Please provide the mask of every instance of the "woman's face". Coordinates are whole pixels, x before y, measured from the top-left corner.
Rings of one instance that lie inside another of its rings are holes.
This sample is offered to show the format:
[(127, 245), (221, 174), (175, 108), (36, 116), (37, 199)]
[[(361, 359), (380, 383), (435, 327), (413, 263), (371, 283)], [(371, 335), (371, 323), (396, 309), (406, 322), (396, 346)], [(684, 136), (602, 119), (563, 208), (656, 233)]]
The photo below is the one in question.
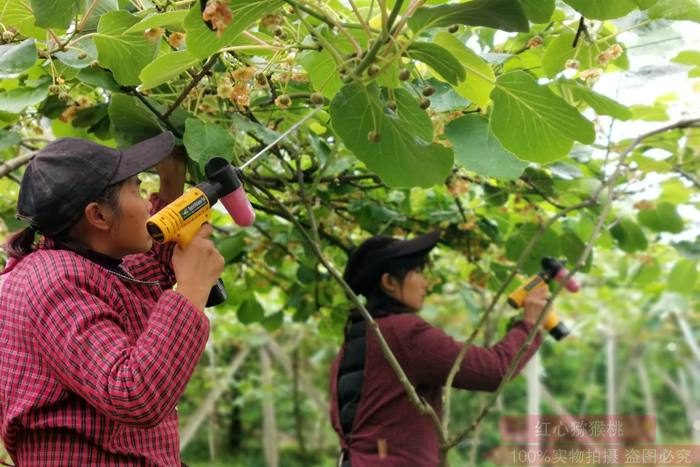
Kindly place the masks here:
[(382, 285), (385, 292), (393, 298), (401, 302), (408, 307), (416, 311), (422, 309), (428, 289), (428, 282), (420, 268), (409, 271), (402, 282), (386, 273), (382, 280)]
[(142, 196), (140, 187), (141, 181), (136, 175), (125, 181), (119, 191), (119, 209), (117, 215), (113, 219), (110, 231), (110, 238), (113, 249), (119, 257), (130, 254), (146, 252), (152, 247), (152, 240), (146, 229), (146, 223), (150, 216), (151, 203)]

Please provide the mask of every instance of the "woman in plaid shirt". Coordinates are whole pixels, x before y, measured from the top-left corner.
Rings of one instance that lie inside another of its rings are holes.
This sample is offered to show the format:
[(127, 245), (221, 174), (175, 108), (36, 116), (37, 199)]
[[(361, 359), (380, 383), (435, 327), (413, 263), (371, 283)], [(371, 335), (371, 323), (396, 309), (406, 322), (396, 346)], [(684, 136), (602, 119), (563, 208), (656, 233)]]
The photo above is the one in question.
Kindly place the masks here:
[[(224, 261), (209, 238), (212, 228), (206, 224), (187, 249), (153, 243), (144, 226), (149, 216), (182, 193), (185, 175), (185, 163), (172, 156), (173, 136), (165, 132), (121, 152), (84, 140), (68, 138), (54, 141), (38, 152), (27, 168), (21, 184), (16, 215), (31, 225), (9, 239), (6, 249), (10, 260), (0, 278), (0, 436), (14, 463), (21, 466), (180, 465), (177, 404), (203, 352), (210, 326), (203, 310), (210, 289), (223, 269)], [(156, 165), (160, 176), (160, 191), (149, 200), (142, 198), (137, 174)], [(42, 235), (38, 244), (33, 243), (36, 232)], [(170, 289), (177, 282), (177, 292)]]

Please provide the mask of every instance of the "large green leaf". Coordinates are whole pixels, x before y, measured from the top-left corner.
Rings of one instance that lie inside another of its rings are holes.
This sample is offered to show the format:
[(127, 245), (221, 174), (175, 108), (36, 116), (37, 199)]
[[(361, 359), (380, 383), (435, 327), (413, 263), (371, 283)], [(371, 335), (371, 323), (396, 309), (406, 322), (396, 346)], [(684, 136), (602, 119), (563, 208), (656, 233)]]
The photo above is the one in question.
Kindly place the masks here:
[(660, 0), (647, 10), (648, 17), (651, 19), (661, 19), (686, 20), (700, 23), (700, 2), (697, 0)]
[(108, 112), (112, 127), (114, 136), (120, 146), (129, 146), (162, 132), (162, 130), (157, 119), (149, 109), (140, 101), (134, 97), (119, 93), (113, 93), (109, 105)]
[(585, 17), (591, 19), (598, 19), (602, 20), (619, 18), (628, 14), (637, 7), (636, 3), (631, 0), (563, 0), (568, 4), (578, 11)]
[[(546, 256), (553, 257), (558, 257), (560, 253), (560, 248), (559, 237), (552, 229), (545, 231), (539, 240), (535, 243), (522, 268), (526, 273), (531, 274), (538, 272), (541, 268), (541, 259)], [(533, 223), (529, 223), (518, 227), (515, 231), (506, 241), (506, 257), (512, 261), (517, 261), (531, 240), (539, 230), (539, 225)]]
[(30, 68), (37, 61), (37, 52), (34, 39), (27, 39), (20, 43), (15, 43), (0, 45), (0, 77), (4, 77), (20, 73)]
[(491, 95), (494, 105), (491, 117), (491, 130), (506, 148), (522, 159), (540, 163), (552, 162), (566, 156), (573, 146), (574, 139), (586, 144), (592, 144), (595, 139), (595, 131), (593, 125), (574, 108), (546, 87), (538, 85), (534, 78), (521, 70), (501, 75), (496, 82), (496, 86)]
[(31, 0), (31, 5), (36, 21), (36, 25), (45, 28), (52, 28), (67, 29), (78, 13), (83, 7), (83, 2), (80, 0)]
[(639, 211), (637, 216), (639, 223), (656, 232), (665, 232), (678, 233), (682, 231), (684, 226), (683, 220), (678, 214), (675, 205), (667, 202), (662, 202), (652, 209), (643, 209)]
[(691, 50), (681, 51), (670, 61), (682, 64), (694, 66), (694, 68), (690, 70), (688, 76), (691, 77), (696, 77), (700, 76), (700, 51)]
[(28, 0), (0, 0), (0, 22), (6, 25), (10, 25), (17, 29), (22, 34), (26, 36), (42, 40), (46, 40), (47, 31), (35, 25), (35, 18), (33, 14)]
[(147, 65), (141, 72), (139, 77), (142, 82), (141, 88), (146, 89), (154, 87), (173, 79), (191, 67), (199, 63), (200, 59), (194, 56), (186, 50), (181, 51), (171, 52), (160, 56), (154, 61)]
[(185, 131), (183, 139), (189, 158), (199, 163), (202, 168), (210, 158), (217, 156), (231, 161), (233, 156), (234, 140), (230, 132), (226, 129), (218, 125), (205, 123), (196, 118), (188, 118), (186, 121)]
[(628, 253), (632, 253), (636, 251), (644, 251), (648, 246), (648, 242), (640, 226), (630, 218), (623, 218), (609, 230), (610, 232), (617, 242), (619, 247), (624, 251)]
[(410, 28), (417, 32), (427, 28), (447, 26), (455, 24), (462, 24), (470, 26), (484, 26), (507, 31), (525, 32), (529, 30), (528, 19), (518, 0), (474, 0), (467, 3), (451, 4), (434, 7), (420, 7), (408, 21)]
[(54, 55), (59, 61), (69, 67), (76, 69), (83, 69), (89, 67), (93, 61), (97, 60), (97, 51), (93, 41), (90, 39), (80, 41), (80, 42), (65, 51), (56, 52)]
[[(600, 41), (588, 42), (581, 38), (574, 49), (573, 44), (575, 33), (565, 33), (557, 36), (549, 42), (542, 57), (542, 69), (547, 77), (552, 77), (564, 70), (567, 60), (574, 59), (580, 61), (580, 69), (586, 69), (600, 67), (596, 60), (597, 56), (616, 42), (611, 40), (607, 41)], [(625, 51), (619, 58), (612, 63), (620, 68), (625, 69), (629, 67), (628, 57)]]
[(549, 22), (555, 9), (555, 0), (519, 0), (520, 3), (528, 18), (535, 23), (544, 23)]
[(448, 51), (461, 62), (461, 66), (466, 69), (466, 78), (454, 87), (458, 94), (473, 102), (480, 107), (486, 107), (489, 102), (491, 93), (493, 89), (495, 80), (495, 75), (491, 66), (454, 36), (445, 32), (440, 32), (434, 36), (433, 41)]
[(194, 55), (200, 58), (205, 58), (215, 53), (222, 48), (231, 44), (250, 24), (259, 19), (265, 14), (273, 11), (283, 3), (279, 0), (237, 0), (229, 5), (234, 18), (222, 34), (218, 35), (216, 31), (211, 31), (203, 20), (199, 1), (191, 9), (184, 21), (184, 26), (187, 33), (186, 40), (187, 49)]
[(408, 49), (409, 56), (414, 59), (423, 62), (431, 68), (441, 77), (450, 84), (457, 85), (460, 81), (464, 80), (466, 75), (463, 67), (459, 61), (446, 49), (434, 43), (422, 42), (414, 42)]
[(139, 74), (144, 67), (153, 61), (156, 56), (159, 40), (152, 41), (146, 38), (142, 32), (126, 33), (125, 31), (138, 22), (139, 18), (124, 11), (116, 11), (105, 14), (101, 17), (94, 40), (98, 53), (98, 60), (100, 64), (113, 72), (115, 80), (123, 85), (136, 85), (140, 83)]
[(581, 83), (575, 81), (563, 80), (558, 84), (569, 91), (574, 99), (582, 101), (595, 110), (598, 115), (608, 115), (623, 121), (628, 120), (632, 118), (632, 113), (627, 107), (612, 99), (597, 93)]
[(470, 114), (450, 122), (445, 128), (445, 133), (453, 147), (456, 161), (468, 169), (482, 175), (504, 179), (514, 179), (519, 177), (527, 166), (525, 162), (518, 159), (511, 153), (503, 148), (499, 141), (495, 138), (489, 129), (488, 120), (478, 115)]
[[(367, 87), (357, 83), (345, 85), (331, 102), (330, 109), (332, 126), (348, 148), (373, 171), (379, 175), (388, 185), (398, 187), (422, 186), (427, 187), (443, 182), (448, 175), (453, 164), (453, 155), (451, 150), (417, 137), (411, 123), (390, 112), (387, 108), (377, 86), (373, 84)], [(379, 141), (375, 143), (368, 142), (368, 134), (373, 131), (378, 133)]]
[(332, 56), (327, 50), (315, 51), (304, 50), (298, 57), (298, 62), (304, 67), (315, 90), (330, 100), (342, 88), (343, 84), (336, 70), (336, 64)]
[(686, 259), (682, 259), (675, 264), (668, 277), (668, 289), (679, 293), (690, 294), (696, 292), (695, 287), (697, 280), (697, 263)]
[(41, 79), (34, 87), (24, 86), (0, 93), (0, 111), (12, 113), (20, 113), (26, 108), (30, 106), (36, 105), (43, 101), (47, 96), (51, 79)]

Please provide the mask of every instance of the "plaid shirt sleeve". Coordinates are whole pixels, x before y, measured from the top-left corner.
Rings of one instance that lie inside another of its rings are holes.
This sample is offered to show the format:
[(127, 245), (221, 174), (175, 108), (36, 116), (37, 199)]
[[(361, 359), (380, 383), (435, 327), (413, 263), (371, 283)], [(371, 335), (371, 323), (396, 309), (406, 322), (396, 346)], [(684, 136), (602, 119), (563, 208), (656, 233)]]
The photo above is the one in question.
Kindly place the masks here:
[[(159, 281), (164, 289), (170, 288), (175, 284), (176, 280), (172, 264), (172, 256), (176, 244), (173, 242), (162, 244), (153, 240), (153, 246), (147, 253), (130, 255), (123, 258), (122, 264), (136, 279), (144, 281)], [(151, 214), (155, 214), (168, 204), (160, 198), (156, 192), (150, 196), (151, 207)]]
[(65, 386), (82, 397), (104, 415), (124, 424), (149, 427), (156, 425), (175, 408), (204, 348), (209, 332), (208, 318), (183, 296), (171, 290), (164, 291), (149, 313), (147, 326), (137, 339), (129, 338), (120, 326), (120, 314), (89, 290), (79, 270), (72, 272), (70, 268), (66, 268), (56, 277), (41, 280), (42, 293), (31, 301), (30, 319), (37, 343), (48, 364)]

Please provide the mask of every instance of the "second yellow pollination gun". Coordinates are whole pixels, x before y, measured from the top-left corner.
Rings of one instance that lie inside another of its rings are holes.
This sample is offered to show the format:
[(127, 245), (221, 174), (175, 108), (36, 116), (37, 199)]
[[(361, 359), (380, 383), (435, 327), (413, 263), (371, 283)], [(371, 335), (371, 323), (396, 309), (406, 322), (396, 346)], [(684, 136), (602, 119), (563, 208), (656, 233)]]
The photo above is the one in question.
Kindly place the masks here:
[[(222, 157), (213, 157), (206, 163), (205, 170), (206, 180), (189, 189), (181, 196), (154, 215), (147, 221), (146, 228), (153, 239), (159, 242), (176, 242), (181, 248), (185, 248), (193, 239), (202, 226), (210, 220), (212, 207), (219, 200), (238, 225), (244, 227), (252, 225), (255, 219), (255, 214), (243, 188), (237, 169)], [(206, 306), (215, 306), (225, 301), (227, 296), (223, 283), (220, 278), (211, 290)]]
[[(542, 270), (528, 279), (517, 289), (508, 296), (508, 303), (515, 308), (519, 308), (523, 306), (525, 300), (529, 294), (538, 289), (545, 287), (553, 280), (561, 283), (570, 272), (564, 266), (564, 261), (560, 261), (550, 257), (545, 257), (541, 259)], [(548, 315), (545, 319), (543, 326), (550, 334), (554, 338), (558, 341), (570, 334), (570, 331), (564, 323), (560, 321), (553, 309), (550, 309)], [(571, 292), (577, 292), (580, 288), (580, 284), (572, 277), (563, 285)]]

